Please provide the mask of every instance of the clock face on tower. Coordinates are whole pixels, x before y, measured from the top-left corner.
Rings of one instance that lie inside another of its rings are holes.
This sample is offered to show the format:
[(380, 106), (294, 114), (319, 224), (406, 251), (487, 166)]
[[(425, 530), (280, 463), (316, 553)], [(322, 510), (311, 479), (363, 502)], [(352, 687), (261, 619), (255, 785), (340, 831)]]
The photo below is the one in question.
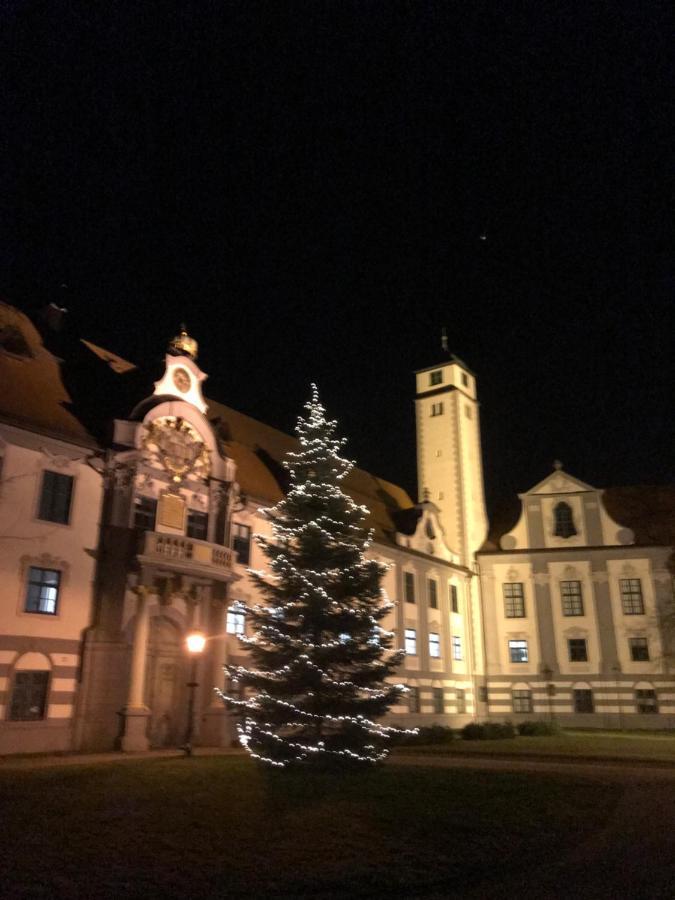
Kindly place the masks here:
[(176, 388), (182, 393), (186, 393), (190, 388), (191, 381), (188, 372), (182, 368), (176, 368), (173, 373), (173, 382)]

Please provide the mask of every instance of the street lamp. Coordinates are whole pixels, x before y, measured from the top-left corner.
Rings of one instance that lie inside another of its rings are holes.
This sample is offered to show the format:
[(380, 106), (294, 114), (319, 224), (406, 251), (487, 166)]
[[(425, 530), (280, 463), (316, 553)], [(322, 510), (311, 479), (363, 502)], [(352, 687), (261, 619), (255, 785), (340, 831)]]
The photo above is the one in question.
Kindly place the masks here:
[(189, 691), (188, 696), (188, 713), (185, 739), (183, 749), (186, 756), (192, 756), (192, 743), (194, 727), (194, 714), (195, 692), (198, 685), (197, 678), (197, 670), (198, 658), (204, 649), (206, 641), (205, 635), (199, 632), (192, 632), (186, 636), (186, 646), (191, 659), (190, 676), (187, 686)]

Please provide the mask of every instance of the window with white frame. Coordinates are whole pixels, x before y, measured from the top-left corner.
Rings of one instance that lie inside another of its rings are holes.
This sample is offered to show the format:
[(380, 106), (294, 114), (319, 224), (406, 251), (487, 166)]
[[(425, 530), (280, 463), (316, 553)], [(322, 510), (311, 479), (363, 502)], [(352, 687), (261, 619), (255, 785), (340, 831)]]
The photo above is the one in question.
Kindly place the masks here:
[(155, 527), (157, 510), (157, 500), (151, 497), (142, 495), (137, 495), (134, 500), (134, 527), (146, 531), (154, 531)]
[(462, 641), (461, 636), (457, 635), (452, 635), (452, 652), (454, 660), (463, 660)]
[(440, 638), (440, 634), (432, 632), (429, 635), (429, 654), (431, 658), (441, 658)]
[(9, 719), (13, 721), (32, 721), (44, 719), (45, 715), (50, 673), (49, 671), (15, 671), (9, 707)]
[(647, 638), (641, 636), (629, 638), (629, 645), (631, 660), (634, 661), (649, 661), (650, 658)]
[(512, 618), (516, 618), (525, 617), (525, 605), (523, 583), (508, 582), (503, 584), (503, 595), (504, 601), (505, 617)]
[(409, 603), (415, 603), (415, 585), (414, 574), (411, 572), (404, 572), (404, 591), (405, 601)]
[(411, 628), (406, 628), (404, 632), (404, 642), (406, 655), (410, 655), (413, 656), (417, 654), (416, 641), (416, 630)]
[(576, 579), (571, 581), (562, 581), (560, 585), (562, 605), (562, 612), (564, 616), (584, 616), (584, 611), (581, 582)]
[(568, 503), (561, 501), (555, 506), (554, 511), (555, 525), (554, 532), (555, 536), (566, 538), (576, 535), (577, 531), (574, 524), (572, 510)]
[(239, 635), (245, 635), (245, 613), (237, 608), (230, 608), (227, 613), (227, 622), (226, 629), (228, 633)]
[(61, 473), (45, 470), (43, 474), (38, 514), (39, 519), (60, 524), (68, 524), (70, 515), (73, 486), (74, 480), (72, 476)]
[(573, 689), (574, 713), (593, 713), (594, 709), (593, 694), (591, 689), (585, 688)]
[(644, 615), (644, 605), (640, 579), (636, 578), (629, 578), (627, 579), (620, 579), (620, 587), (623, 614), (627, 615)]
[(239, 564), (248, 565), (250, 561), (251, 541), (251, 528), (241, 523), (232, 522), (232, 548), (237, 554), (237, 560)]
[(658, 703), (656, 691), (653, 689), (636, 689), (635, 693), (636, 709), (639, 714), (654, 714), (658, 713)]
[(450, 598), (451, 612), (458, 613), (459, 609), (458, 590), (456, 585), (450, 584), (449, 588)]
[(527, 640), (519, 639), (513, 639), (508, 641), (509, 657), (511, 663), (528, 663), (528, 644)]
[(586, 639), (582, 638), (572, 638), (568, 640), (568, 654), (570, 662), (584, 662), (588, 661), (587, 644)]
[(30, 566), (28, 570), (27, 590), (24, 608), (25, 612), (49, 615), (56, 615), (58, 611), (61, 572), (57, 570)]
[(514, 713), (532, 713), (532, 692), (528, 689), (512, 689), (512, 708)]

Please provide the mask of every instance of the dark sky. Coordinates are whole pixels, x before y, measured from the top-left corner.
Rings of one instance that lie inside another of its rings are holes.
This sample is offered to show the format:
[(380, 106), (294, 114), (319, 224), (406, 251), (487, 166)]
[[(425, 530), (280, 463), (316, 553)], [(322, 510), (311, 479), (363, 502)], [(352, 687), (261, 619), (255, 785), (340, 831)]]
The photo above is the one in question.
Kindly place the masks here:
[(288, 431), (314, 379), (350, 441), (349, 450), (361, 466), (415, 490), (412, 370), (439, 361), (441, 326), (447, 325), (451, 349), (479, 376), (486, 480), (490, 503), (533, 485), (559, 457), (569, 471), (596, 485), (675, 481), (673, 406), (673, 165), (675, 145), (670, 3), (350, 2), (110, 2), (104, 4), (4, 1), (0, 41), (3, 149), (0, 290), (7, 300), (28, 309), (50, 300), (64, 304), (80, 332), (132, 359), (160, 369), (165, 343), (183, 319), (199, 342), (211, 396)]

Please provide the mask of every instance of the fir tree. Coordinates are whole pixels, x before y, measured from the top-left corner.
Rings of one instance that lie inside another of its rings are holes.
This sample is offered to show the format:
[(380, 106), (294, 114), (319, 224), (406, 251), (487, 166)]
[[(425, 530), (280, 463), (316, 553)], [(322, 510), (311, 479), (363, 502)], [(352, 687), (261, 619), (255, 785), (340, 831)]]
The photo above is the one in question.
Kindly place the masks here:
[(383, 601), (381, 580), (387, 566), (364, 557), (373, 536), (363, 528), (368, 509), (355, 503), (340, 487), (354, 465), (339, 454), (346, 440), (335, 437), (336, 422), (327, 420), (316, 387), (312, 385), (312, 400), (305, 405), (308, 415), (297, 420), (299, 451), (289, 453), (284, 462), (291, 479), (286, 498), (264, 512), (272, 524), (272, 538), (256, 537), (269, 561), (269, 573), (249, 571), (267, 602), (250, 606), (239, 604), (251, 627), (251, 635), (239, 637), (250, 651), (253, 668), (226, 666), (232, 684), (242, 692), (239, 696), (222, 695), (229, 707), (239, 711), (238, 731), (241, 742), (253, 757), (280, 767), (292, 762), (310, 764), (335, 760), (374, 763), (386, 758), (389, 735), (399, 731), (373, 721), (382, 716), (406, 688), (386, 681), (402, 660), (403, 652), (391, 652), (392, 635), (379, 625), (392, 604)]

